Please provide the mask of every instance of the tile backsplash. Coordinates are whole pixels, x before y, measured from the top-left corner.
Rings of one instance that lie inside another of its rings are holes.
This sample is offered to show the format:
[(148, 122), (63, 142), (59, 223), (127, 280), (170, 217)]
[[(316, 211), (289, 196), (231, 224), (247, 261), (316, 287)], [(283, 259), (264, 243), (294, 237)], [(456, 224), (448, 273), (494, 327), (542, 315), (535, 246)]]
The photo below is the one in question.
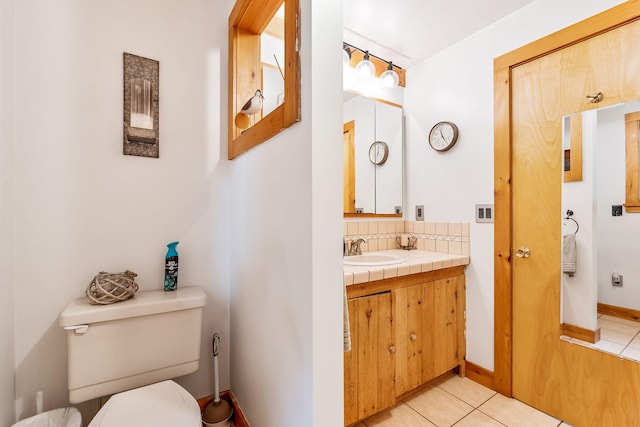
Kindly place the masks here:
[(470, 250), (470, 223), (448, 222), (438, 222), (379, 220), (381, 221), (345, 221), (343, 234), (346, 240), (365, 239), (366, 243), (361, 245), (362, 251), (372, 251), (396, 249), (396, 236), (403, 233), (414, 235), (417, 239), (417, 249), (429, 251), (469, 256)]

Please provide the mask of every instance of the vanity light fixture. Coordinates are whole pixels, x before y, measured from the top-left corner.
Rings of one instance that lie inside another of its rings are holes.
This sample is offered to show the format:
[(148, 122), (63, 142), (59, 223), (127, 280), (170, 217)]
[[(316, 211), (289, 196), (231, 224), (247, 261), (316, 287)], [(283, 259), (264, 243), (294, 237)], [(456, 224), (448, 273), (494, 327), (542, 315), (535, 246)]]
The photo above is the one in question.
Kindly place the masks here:
[[(364, 58), (355, 65), (356, 77), (362, 83), (371, 81), (376, 75), (376, 68), (380, 69), (383, 63), (387, 64), (386, 70), (380, 74), (380, 82), (382, 87), (386, 89), (397, 87), (401, 81), (397, 71), (403, 69), (389, 61), (372, 54), (367, 50), (362, 49), (345, 42), (343, 42), (343, 65), (348, 67), (351, 62), (352, 54), (357, 51), (362, 52)], [(371, 56), (377, 59), (377, 66), (371, 61)]]
[(370, 81), (375, 75), (375, 67), (373, 63), (369, 60), (370, 56), (368, 51), (365, 51), (364, 58), (356, 66), (356, 74), (359, 81), (365, 82)]
[(393, 88), (398, 86), (399, 82), (399, 77), (395, 70), (393, 70), (393, 65), (391, 61), (389, 61), (387, 70), (383, 72), (380, 76), (381, 83), (384, 88)]

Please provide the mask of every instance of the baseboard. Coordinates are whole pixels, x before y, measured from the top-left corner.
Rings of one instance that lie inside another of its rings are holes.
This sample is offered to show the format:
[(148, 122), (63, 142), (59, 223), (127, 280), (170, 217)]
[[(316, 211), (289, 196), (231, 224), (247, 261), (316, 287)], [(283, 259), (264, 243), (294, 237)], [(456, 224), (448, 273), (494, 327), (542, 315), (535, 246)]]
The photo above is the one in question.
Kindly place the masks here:
[(469, 379), (495, 391), (496, 391), (494, 380), (494, 372), (493, 372), (471, 362), (465, 360), (465, 374)]
[(627, 308), (610, 305), (601, 303), (597, 303), (597, 309), (598, 313), (608, 315), (619, 318), (640, 322), (640, 310), (638, 310)]
[(561, 334), (567, 336), (591, 343), (595, 343), (599, 341), (601, 332), (599, 327), (595, 330), (591, 330), (577, 326), (565, 323), (561, 323)]
[[(226, 400), (230, 403), (233, 410), (233, 418), (235, 427), (250, 427), (250, 425), (246, 419), (239, 405), (237, 400), (233, 394), (229, 389), (220, 393), (220, 398)], [(200, 407), (201, 411), (203, 411), (206, 405), (214, 399), (214, 395), (201, 398), (197, 400)]]

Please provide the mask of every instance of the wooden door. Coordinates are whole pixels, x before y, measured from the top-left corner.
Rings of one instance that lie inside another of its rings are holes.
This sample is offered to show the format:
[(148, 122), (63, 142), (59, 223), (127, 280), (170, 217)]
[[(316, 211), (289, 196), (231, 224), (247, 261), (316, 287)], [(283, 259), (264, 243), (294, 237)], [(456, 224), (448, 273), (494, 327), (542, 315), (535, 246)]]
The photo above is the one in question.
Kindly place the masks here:
[(344, 163), (343, 167), (344, 181), (343, 200), (344, 198), (344, 213), (356, 213), (355, 202), (355, 127), (354, 120), (343, 124), (343, 158)]
[[(554, 52), (543, 56), (530, 46), (514, 52), (512, 58), (496, 59), (496, 310), (496, 385), (501, 392), (508, 392), (511, 378), (513, 396), (556, 417), (576, 425), (640, 425), (640, 369), (637, 364), (560, 340), (560, 259), (562, 162), (561, 119), (563, 115), (638, 98), (640, 94), (640, 22), (637, 21), (559, 50), (552, 48), (559, 36), (542, 39), (543, 49)], [(605, 93), (605, 100), (599, 105), (589, 103), (586, 97), (596, 91)], [(589, 25), (579, 25), (566, 37), (581, 40)], [(634, 6), (626, 5), (607, 17), (607, 25), (613, 25), (613, 17), (620, 17), (623, 9), (628, 13)], [(505, 60), (517, 65), (532, 57), (539, 58), (507, 69), (497, 66)], [(512, 321), (512, 358), (508, 357), (511, 332), (503, 326)], [(512, 301), (499, 299), (512, 293)], [(531, 254), (527, 257), (517, 257), (524, 254), (525, 247)], [(509, 289), (502, 286), (505, 282), (513, 285)]]
[(345, 376), (345, 426), (356, 422), (395, 404), (394, 380), (395, 374), (395, 350), (393, 320), (393, 304), (391, 292), (348, 300), (352, 343), (352, 351), (345, 354), (344, 364)]

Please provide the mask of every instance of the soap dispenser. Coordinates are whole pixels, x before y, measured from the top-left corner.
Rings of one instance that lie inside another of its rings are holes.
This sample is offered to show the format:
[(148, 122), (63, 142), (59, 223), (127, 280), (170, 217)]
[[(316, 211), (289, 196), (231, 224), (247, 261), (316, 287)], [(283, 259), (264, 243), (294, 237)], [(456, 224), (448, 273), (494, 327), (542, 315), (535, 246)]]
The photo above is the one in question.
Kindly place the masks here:
[(176, 247), (179, 242), (178, 241), (167, 244), (168, 250), (165, 259), (165, 268), (164, 287), (164, 291), (173, 291), (177, 289), (178, 279), (178, 254), (176, 250)]

